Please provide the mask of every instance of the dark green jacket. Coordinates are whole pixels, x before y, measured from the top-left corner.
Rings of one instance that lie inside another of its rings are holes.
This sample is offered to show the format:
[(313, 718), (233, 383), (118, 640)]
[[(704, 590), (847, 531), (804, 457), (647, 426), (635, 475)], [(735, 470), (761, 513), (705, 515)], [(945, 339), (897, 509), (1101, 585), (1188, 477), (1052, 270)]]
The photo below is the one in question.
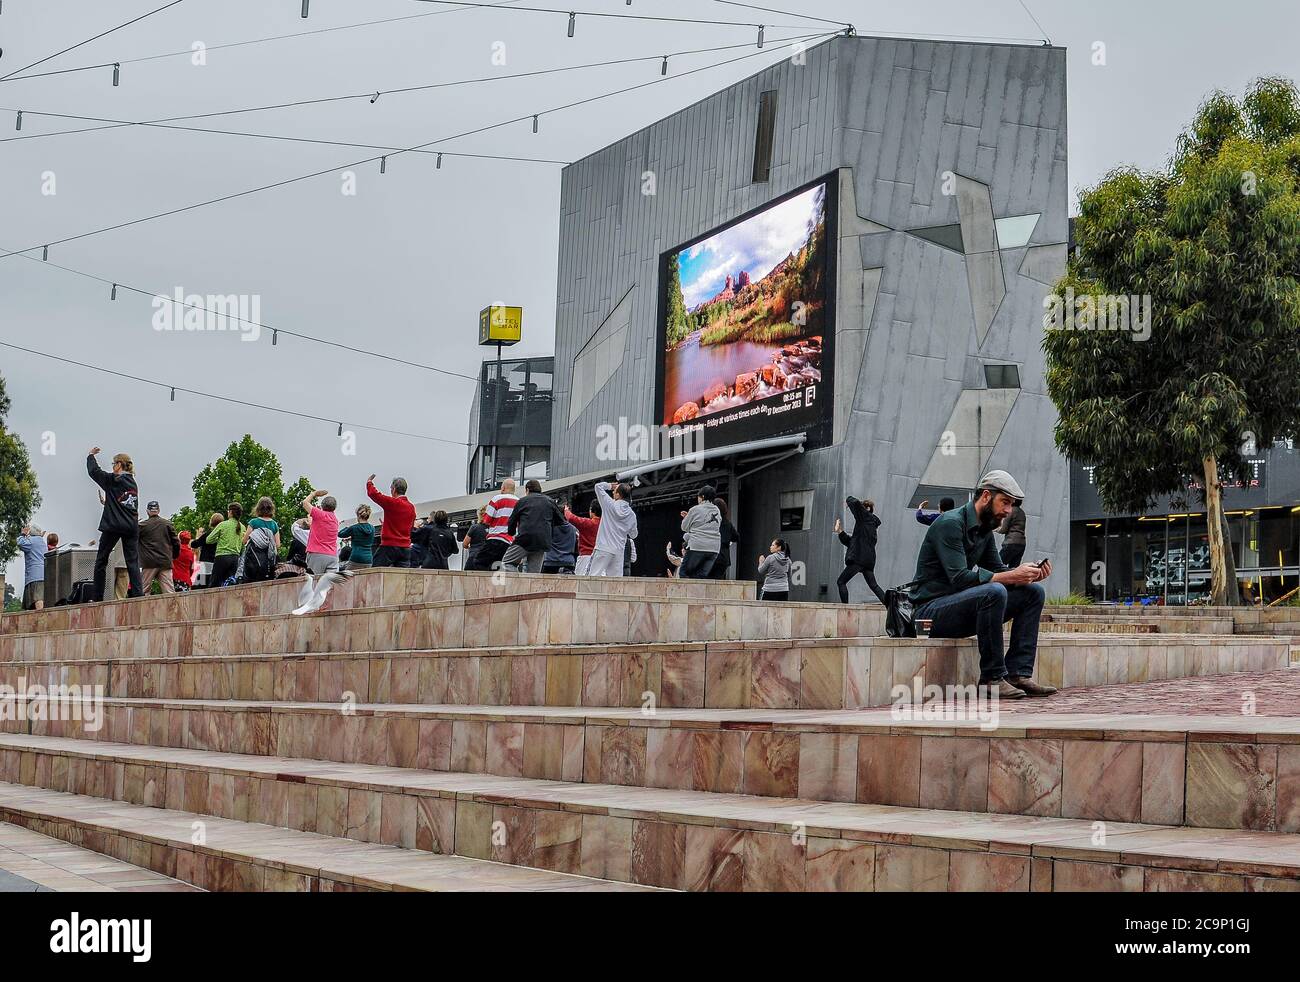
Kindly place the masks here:
[(1008, 569), (1001, 561), (995, 542), (993, 528), (985, 531), (980, 528), (973, 501), (962, 506), (942, 514), (930, 525), (920, 550), (914, 579), (916, 585), (911, 592), (912, 600), (917, 604), (989, 582), (994, 574)]

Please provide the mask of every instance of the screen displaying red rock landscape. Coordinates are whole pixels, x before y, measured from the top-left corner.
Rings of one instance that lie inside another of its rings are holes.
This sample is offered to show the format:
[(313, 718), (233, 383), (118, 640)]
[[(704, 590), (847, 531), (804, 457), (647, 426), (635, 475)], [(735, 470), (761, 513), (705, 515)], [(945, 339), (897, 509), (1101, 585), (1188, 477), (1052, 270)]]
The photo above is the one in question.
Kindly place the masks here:
[[(802, 425), (808, 413), (821, 413), (815, 388), (829, 369), (824, 349), (828, 269), (826, 235), (826, 184), (819, 184), (667, 256), (662, 415), (664, 425), (702, 425), (711, 428), (745, 419), (782, 415), (781, 424)], [(737, 412), (754, 403), (773, 403), (758, 412)]]

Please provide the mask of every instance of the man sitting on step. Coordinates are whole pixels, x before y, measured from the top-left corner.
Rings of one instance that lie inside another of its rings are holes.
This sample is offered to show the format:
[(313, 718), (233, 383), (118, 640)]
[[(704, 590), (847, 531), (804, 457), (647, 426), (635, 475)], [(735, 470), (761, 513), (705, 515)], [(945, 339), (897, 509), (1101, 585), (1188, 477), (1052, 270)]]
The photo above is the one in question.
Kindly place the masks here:
[[(1052, 695), (1057, 689), (1032, 680), (1045, 591), (1039, 582), (1051, 574), (1051, 562), (1027, 563), (1010, 570), (1001, 562), (993, 533), (1024, 497), (1021, 487), (1004, 471), (991, 471), (980, 482), (974, 500), (942, 514), (930, 525), (920, 550), (911, 594), (917, 620), (931, 620), (931, 638), (977, 637), (980, 662), (980, 686), (988, 686), (1001, 699)], [(1003, 628), (1006, 620), (1013, 621), (1009, 649), (1004, 648)]]

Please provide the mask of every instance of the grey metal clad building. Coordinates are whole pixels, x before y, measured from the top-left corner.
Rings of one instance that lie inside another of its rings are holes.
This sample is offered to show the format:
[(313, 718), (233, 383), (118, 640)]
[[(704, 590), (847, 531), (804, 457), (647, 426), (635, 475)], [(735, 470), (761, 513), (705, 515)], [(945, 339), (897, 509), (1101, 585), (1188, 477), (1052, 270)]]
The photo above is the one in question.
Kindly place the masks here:
[[(638, 496), (647, 510), (672, 498), (656, 481), (677, 480), (679, 498), (689, 499), (688, 483), (713, 474), (727, 489), (741, 536), (734, 576), (751, 576), (755, 556), (781, 534), (808, 568), (807, 584), (793, 589), (792, 600), (831, 596), (843, 553), (831, 530), (848, 494), (873, 499), (881, 520), (878, 578), (886, 586), (910, 580), (924, 529), (912, 516), (918, 501), (951, 494), (961, 502), (987, 468), (1011, 471), (1027, 491), (1029, 560), (1050, 556), (1057, 568), (1048, 593), (1065, 593), (1069, 560), (1069, 468), (1053, 447), (1054, 409), (1045, 391), (1041, 345), (1043, 298), (1064, 268), (1068, 237), (1065, 50), (1055, 47), (838, 36), (732, 86), (564, 168), (562, 180), (551, 474), (577, 474), (635, 466), (601, 459), (596, 436), (600, 424), (663, 422), (665, 255), (823, 179), (832, 258), (822, 350), (830, 371), (821, 381), (827, 415), (799, 454), (793, 426), (790, 453), (760, 459), (705, 443), (712, 455), (699, 476), (673, 469), (642, 474)], [(663, 553), (642, 522), (641, 555)], [(859, 579), (851, 599), (869, 597)]]

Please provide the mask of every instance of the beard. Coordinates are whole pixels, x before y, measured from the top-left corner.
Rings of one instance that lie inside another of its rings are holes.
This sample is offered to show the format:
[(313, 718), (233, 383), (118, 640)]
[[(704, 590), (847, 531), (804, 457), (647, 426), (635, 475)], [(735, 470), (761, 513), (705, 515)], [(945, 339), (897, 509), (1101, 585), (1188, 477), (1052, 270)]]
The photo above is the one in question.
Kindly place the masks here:
[(992, 530), (997, 527), (1000, 523), (994, 515), (992, 501), (990, 500), (983, 505), (976, 504), (975, 509), (976, 515), (979, 520), (979, 527), (982, 531), (987, 532)]

